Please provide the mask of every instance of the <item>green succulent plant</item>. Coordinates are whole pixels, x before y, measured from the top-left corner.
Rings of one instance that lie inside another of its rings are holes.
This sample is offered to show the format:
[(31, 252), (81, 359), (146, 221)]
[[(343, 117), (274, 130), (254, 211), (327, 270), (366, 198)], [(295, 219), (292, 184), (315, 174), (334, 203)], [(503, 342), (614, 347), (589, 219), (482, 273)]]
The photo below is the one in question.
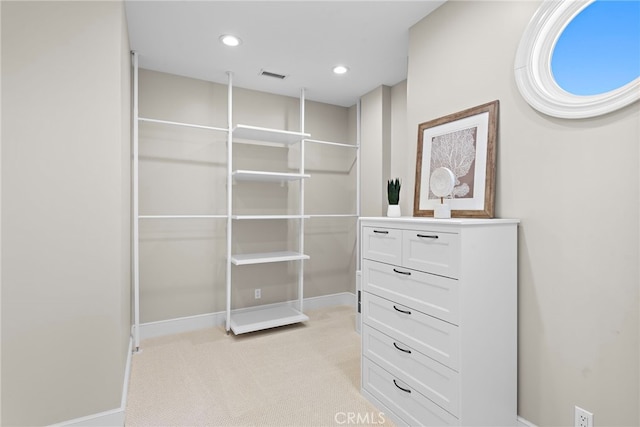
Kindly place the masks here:
[(399, 202), (399, 200), (401, 185), (399, 178), (394, 178), (396, 179), (388, 180), (387, 190), (388, 196), (388, 201), (390, 205), (397, 205)]

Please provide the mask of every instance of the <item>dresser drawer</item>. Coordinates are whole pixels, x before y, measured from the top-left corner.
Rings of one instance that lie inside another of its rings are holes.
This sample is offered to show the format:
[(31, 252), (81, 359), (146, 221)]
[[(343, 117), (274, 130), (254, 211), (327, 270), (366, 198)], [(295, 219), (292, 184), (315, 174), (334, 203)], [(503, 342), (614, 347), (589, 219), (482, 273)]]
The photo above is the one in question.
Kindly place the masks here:
[(426, 231), (408, 230), (404, 230), (402, 239), (403, 243), (402, 251), (403, 257), (401, 265), (405, 267), (456, 279), (459, 277), (459, 264), (460, 254), (459, 235), (455, 233), (449, 233)]
[(376, 398), (390, 409), (411, 426), (452, 426), (460, 424), (458, 419), (421, 394), (401, 379), (396, 377), (368, 359), (362, 358), (362, 388)]
[(419, 392), (452, 414), (459, 417), (459, 398), (460, 392), (459, 373), (450, 369), (403, 343), (386, 335), (371, 327), (365, 326), (362, 331), (363, 346), (362, 351), (364, 356), (370, 359), (392, 374), (406, 379)]
[(402, 230), (379, 227), (363, 227), (362, 244), (362, 254), (363, 258), (394, 264), (401, 264), (402, 238)]
[(439, 318), (451, 323), (458, 324), (459, 297), (458, 280), (425, 273), (418, 271), (368, 260), (363, 260), (363, 290), (412, 308), (422, 312)]
[(362, 296), (362, 319), (363, 323), (399, 340), (435, 360), (457, 371), (459, 366), (459, 331), (457, 326), (451, 324), (420, 312), (412, 308), (391, 301), (363, 291)]

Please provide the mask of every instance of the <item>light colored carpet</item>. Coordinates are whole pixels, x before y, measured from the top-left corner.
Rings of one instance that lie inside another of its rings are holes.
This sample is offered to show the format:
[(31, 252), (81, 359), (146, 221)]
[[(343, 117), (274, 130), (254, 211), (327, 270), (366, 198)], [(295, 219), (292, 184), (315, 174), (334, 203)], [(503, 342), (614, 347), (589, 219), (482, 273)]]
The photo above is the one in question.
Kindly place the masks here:
[(332, 307), (308, 312), (310, 320), (306, 323), (237, 336), (225, 334), (224, 328), (214, 328), (176, 335), (145, 340), (141, 344), (142, 352), (133, 356), (125, 422), (126, 426), (349, 426), (362, 425), (393, 426), (392, 422), (360, 395), (360, 337), (355, 331), (355, 313), (352, 307)]

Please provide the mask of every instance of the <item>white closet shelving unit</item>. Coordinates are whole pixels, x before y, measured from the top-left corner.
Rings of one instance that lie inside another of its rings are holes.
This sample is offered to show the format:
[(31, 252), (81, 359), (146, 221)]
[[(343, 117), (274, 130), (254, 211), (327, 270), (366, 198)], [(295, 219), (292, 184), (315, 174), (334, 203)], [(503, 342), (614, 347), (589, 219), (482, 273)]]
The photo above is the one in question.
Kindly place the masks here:
[[(139, 224), (140, 220), (167, 219), (227, 219), (226, 302), (226, 331), (240, 334), (307, 321), (308, 317), (303, 312), (304, 282), (304, 261), (310, 258), (304, 251), (304, 219), (350, 217), (357, 218), (360, 214), (360, 105), (357, 106), (356, 144), (310, 139), (310, 135), (304, 132), (305, 106), (305, 92), (301, 90), (300, 101), (300, 132), (259, 127), (241, 124), (233, 125), (233, 76), (228, 72), (228, 127), (224, 128), (150, 118), (140, 117), (138, 106), (138, 53), (133, 52), (133, 166), (132, 175), (133, 187), (132, 214), (133, 218), (132, 247), (134, 286), (134, 347), (138, 352), (140, 343), (140, 307)], [(139, 211), (139, 126), (140, 122), (195, 128), (227, 133), (227, 215), (196, 214), (188, 215), (141, 215)], [(311, 177), (305, 173), (305, 143), (322, 144), (356, 150), (356, 213), (304, 215), (305, 180)], [(233, 289), (233, 269), (248, 265), (292, 261), (298, 262), (298, 285), (296, 301), (233, 310), (231, 304)], [(234, 235), (233, 228), (234, 221), (253, 221), (257, 220), (295, 220), (299, 221), (298, 234), (298, 247), (296, 251), (281, 251), (262, 253), (236, 254), (232, 252)], [(233, 208), (233, 187), (250, 182), (260, 182), (278, 184), (292, 181), (299, 181), (299, 206), (297, 214), (266, 215), (247, 215), (235, 214)], [(298, 173), (289, 173), (255, 170), (233, 169), (233, 146), (239, 141), (244, 144), (291, 146), (299, 143), (300, 160)], [(359, 229), (355, 238), (359, 240)]]
[[(304, 133), (304, 90), (300, 97), (300, 118), (301, 128), (300, 132), (274, 129), (238, 124), (232, 127), (232, 108), (229, 109), (229, 127), (233, 129), (229, 132), (228, 149), (228, 177), (227, 184), (228, 204), (227, 247), (228, 254), (226, 283), (227, 287), (226, 330), (238, 334), (307, 321), (308, 317), (303, 313), (304, 261), (310, 258), (304, 251), (304, 219), (309, 216), (304, 216), (304, 180), (311, 177), (304, 170), (304, 140), (311, 135)], [(298, 296), (295, 304), (284, 303), (276, 305), (258, 306), (236, 311), (232, 310), (231, 298), (234, 290), (232, 264), (238, 268), (248, 265), (285, 262), (298, 261)], [(235, 186), (244, 185), (245, 182), (264, 182), (276, 185), (299, 180), (299, 213), (292, 215), (234, 215), (232, 194)], [(261, 253), (238, 254), (232, 253), (234, 233), (233, 222), (237, 220), (251, 221), (256, 220), (299, 220), (297, 251), (281, 251)], [(299, 168), (297, 173), (271, 172), (272, 171), (234, 169), (233, 158), (233, 146), (238, 141), (249, 144), (287, 146), (300, 144)], [(229, 74), (229, 105), (233, 104), (231, 77)]]

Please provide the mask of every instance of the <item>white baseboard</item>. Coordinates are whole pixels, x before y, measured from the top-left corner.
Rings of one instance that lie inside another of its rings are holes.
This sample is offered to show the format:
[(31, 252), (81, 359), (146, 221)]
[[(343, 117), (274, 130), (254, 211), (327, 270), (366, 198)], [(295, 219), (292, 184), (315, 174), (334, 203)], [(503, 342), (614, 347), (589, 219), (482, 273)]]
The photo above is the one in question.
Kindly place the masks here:
[(344, 305), (356, 307), (357, 303), (356, 294), (348, 292), (334, 294), (307, 298), (304, 299), (304, 310), (312, 310), (329, 307)]
[(133, 349), (133, 337), (130, 337), (124, 376), (121, 401), (120, 407), (99, 413), (66, 421), (52, 425), (52, 427), (72, 426), (81, 427), (105, 427), (124, 426), (125, 420), (125, 413), (128, 391), (128, 387), (131, 368), (131, 360)]
[(124, 408), (120, 408), (84, 417), (71, 420), (58, 424), (54, 424), (54, 426), (96, 427), (107, 427), (124, 426), (125, 418), (125, 412)]
[(536, 425), (523, 418), (519, 416), (517, 417), (518, 425), (520, 427), (537, 427)]
[[(140, 339), (144, 339), (182, 333), (202, 329), (221, 326), (225, 326), (226, 312), (217, 312), (199, 315), (146, 323), (140, 324)], [(304, 306), (304, 310), (312, 310), (326, 307), (342, 305), (350, 305), (355, 307), (357, 303), (354, 293), (344, 292), (328, 295), (303, 299)], [(284, 304), (293, 305), (294, 301), (285, 302), (271, 305), (280, 305)], [(248, 309), (238, 309), (233, 312), (241, 312)]]

